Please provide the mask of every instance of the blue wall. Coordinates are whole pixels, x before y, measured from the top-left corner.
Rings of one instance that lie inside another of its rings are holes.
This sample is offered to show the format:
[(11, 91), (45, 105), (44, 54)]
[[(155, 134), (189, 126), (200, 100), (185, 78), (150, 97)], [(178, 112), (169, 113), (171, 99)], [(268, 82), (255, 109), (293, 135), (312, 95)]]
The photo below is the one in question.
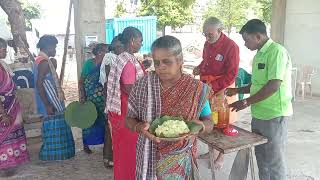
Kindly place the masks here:
[(156, 35), (157, 31), (156, 24), (157, 19), (156, 16), (144, 16), (142, 17), (129, 17), (121, 18), (107, 19), (106, 22), (106, 41), (109, 45), (110, 44), (113, 38), (124, 30), (126, 27), (130, 26), (138, 28), (142, 33), (143, 37), (143, 45), (141, 49), (140, 48), (140, 53), (149, 53), (150, 51), (151, 46), (154, 40), (156, 40)]

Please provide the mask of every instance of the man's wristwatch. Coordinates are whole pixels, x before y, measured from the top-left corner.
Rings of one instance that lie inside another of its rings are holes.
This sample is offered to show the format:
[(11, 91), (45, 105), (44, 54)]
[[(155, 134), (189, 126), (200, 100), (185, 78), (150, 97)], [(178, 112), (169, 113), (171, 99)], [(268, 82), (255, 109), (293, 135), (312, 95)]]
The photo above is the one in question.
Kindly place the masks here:
[(248, 99), (243, 99), (242, 102), (245, 107), (251, 106), (250, 105), (247, 100)]

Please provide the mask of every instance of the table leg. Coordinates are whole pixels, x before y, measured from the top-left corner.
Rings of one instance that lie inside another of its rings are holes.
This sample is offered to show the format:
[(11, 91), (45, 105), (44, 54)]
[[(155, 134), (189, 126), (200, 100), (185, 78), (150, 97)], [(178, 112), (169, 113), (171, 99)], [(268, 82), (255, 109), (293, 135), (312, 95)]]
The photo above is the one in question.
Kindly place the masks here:
[(253, 148), (250, 148), (249, 157), (250, 161), (251, 175), (251, 179), (253, 180), (257, 179), (255, 177), (255, 168), (253, 156)]
[(229, 180), (246, 180), (247, 178), (249, 162), (249, 154), (250, 148), (248, 148), (238, 151), (238, 152), (233, 163), (230, 173), (229, 178)]
[(209, 159), (211, 170), (212, 176), (212, 180), (216, 180), (215, 173), (214, 158), (214, 148), (210, 147), (209, 148)]

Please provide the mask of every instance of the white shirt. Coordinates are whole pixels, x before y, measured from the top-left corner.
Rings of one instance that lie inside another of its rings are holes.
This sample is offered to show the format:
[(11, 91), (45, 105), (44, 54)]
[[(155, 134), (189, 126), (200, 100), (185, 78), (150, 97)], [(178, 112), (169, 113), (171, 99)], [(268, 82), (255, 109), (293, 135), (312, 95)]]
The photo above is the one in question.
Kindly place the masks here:
[(112, 53), (109, 53), (105, 54), (105, 55), (101, 64), (100, 71), (100, 76), (99, 81), (104, 87), (104, 85), (107, 80), (105, 69), (106, 64), (107, 65), (112, 66), (112, 64), (116, 62), (117, 56), (117, 55)]

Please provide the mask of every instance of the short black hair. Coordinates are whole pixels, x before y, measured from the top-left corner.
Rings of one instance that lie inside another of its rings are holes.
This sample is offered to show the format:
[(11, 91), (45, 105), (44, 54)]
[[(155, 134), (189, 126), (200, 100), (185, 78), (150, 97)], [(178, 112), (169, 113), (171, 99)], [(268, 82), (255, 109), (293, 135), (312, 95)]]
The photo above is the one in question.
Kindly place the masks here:
[(7, 41), (4, 39), (0, 38), (0, 48), (7, 48)]
[(45, 49), (49, 46), (58, 44), (58, 41), (56, 37), (52, 35), (46, 35), (42, 36), (37, 44), (37, 48), (41, 49), (39, 50)]
[(163, 36), (154, 41), (151, 48), (152, 52), (155, 48), (164, 48), (169, 50), (172, 54), (172, 55), (177, 56), (182, 55), (182, 48), (180, 40), (173, 36), (168, 35), (164, 35), (166, 36)]
[(129, 26), (130, 27), (126, 27), (121, 34), (118, 35), (119, 40), (120, 40), (123, 45), (127, 45), (133, 37), (134, 38), (142, 37), (142, 35), (141, 31), (137, 28)]
[(259, 33), (267, 35), (267, 31), (265, 23), (258, 19), (253, 19), (251, 20), (250, 20), (241, 28), (240, 33), (241, 34), (245, 33), (250, 34), (254, 34)]
[(122, 43), (121, 42), (119, 38), (119, 35), (118, 35), (114, 37), (111, 42), (111, 46), (118, 42)]
[(118, 43), (122, 46), (120, 47), (123, 47), (123, 45), (119, 38), (119, 35), (122, 35), (120, 34), (116, 36), (115, 36), (112, 41), (109, 47), (110, 52), (111, 51), (115, 51), (115, 48), (117, 48), (116, 45), (116, 43)]
[(108, 48), (107, 44), (103, 43), (100, 43), (96, 44), (94, 48), (93, 47), (92, 52), (95, 56), (99, 54), (99, 52), (100, 52), (104, 49), (102, 48), (107, 48), (108, 50)]

